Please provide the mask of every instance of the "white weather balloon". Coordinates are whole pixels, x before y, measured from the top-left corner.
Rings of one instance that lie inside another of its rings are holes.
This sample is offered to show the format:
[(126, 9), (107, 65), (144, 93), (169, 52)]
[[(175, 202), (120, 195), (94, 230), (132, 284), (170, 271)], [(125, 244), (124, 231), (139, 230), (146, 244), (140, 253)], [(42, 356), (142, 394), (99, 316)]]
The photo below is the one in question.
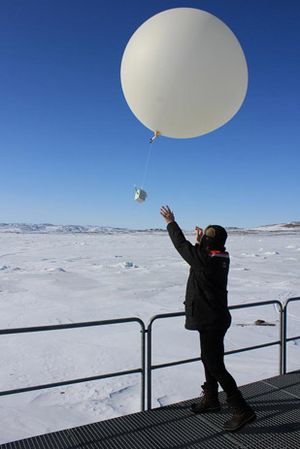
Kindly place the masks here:
[(157, 14), (142, 24), (135, 32), (126, 46), (121, 63), (121, 82), (124, 95), (129, 106), (137, 118), (147, 127), (153, 131), (158, 131), (163, 135), (176, 138), (188, 138), (206, 134), (223, 125), (233, 117), (242, 105), (247, 91), (248, 77), (247, 65), (243, 51), (237, 39), (230, 29), (218, 18), (207, 12), (192, 8), (175, 8)]

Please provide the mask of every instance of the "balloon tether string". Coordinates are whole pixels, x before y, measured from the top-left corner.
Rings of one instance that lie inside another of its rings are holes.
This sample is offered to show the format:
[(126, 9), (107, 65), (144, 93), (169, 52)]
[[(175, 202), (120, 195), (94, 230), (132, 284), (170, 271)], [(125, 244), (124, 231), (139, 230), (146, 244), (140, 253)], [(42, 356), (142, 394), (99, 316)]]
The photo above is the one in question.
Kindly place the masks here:
[(149, 146), (148, 151), (145, 167), (144, 171), (143, 180), (141, 186), (142, 190), (144, 187), (145, 182), (148, 172), (149, 165), (152, 151), (152, 146)]
[[(152, 153), (152, 145), (150, 145), (148, 148), (148, 152), (146, 162), (144, 171), (143, 180), (141, 186), (142, 190), (144, 187), (145, 181), (148, 173), (149, 165)], [(149, 143), (152, 144), (160, 135), (161, 134), (159, 131), (155, 131), (153, 136), (150, 140)]]

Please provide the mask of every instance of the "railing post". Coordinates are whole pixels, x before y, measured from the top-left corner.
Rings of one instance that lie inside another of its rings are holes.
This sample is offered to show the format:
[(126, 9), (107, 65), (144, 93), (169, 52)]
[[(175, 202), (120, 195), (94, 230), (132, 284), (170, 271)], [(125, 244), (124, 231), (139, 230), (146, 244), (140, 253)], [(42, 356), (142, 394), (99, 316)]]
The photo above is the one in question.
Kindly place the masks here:
[(141, 331), (142, 348), (141, 353), (142, 378), (141, 383), (141, 410), (144, 411), (146, 410), (145, 398), (146, 392), (145, 393), (146, 385), (146, 378), (145, 380), (146, 374), (146, 365), (145, 358), (146, 346), (145, 348), (146, 342), (146, 331), (144, 324)]
[(147, 410), (151, 410), (152, 408), (152, 321), (151, 321), (147, 329)]
[(284, 374), (285, 368), (285, 357), (286, 349), (285, 332), (286, 328), (285, 315), (285, 308), (281, 306), (280, 313), (280, 369), (279, 373), (280, 375)]
[(287, 304), (285, 304), (283, 308), (281, 313), (282, 317), (281, 336), (281, 350), (282, 348), (281, 355), (281, 373), (279, 374), (286, 374), (286, 363), (287, 343), (286, 339), (287, 335)]

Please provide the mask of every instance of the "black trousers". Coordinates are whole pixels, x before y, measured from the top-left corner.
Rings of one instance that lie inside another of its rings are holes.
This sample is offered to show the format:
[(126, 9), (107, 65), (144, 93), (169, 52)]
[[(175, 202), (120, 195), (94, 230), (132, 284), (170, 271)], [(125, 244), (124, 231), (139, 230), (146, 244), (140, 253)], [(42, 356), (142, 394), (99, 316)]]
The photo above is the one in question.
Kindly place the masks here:
[(234, 379), (226, 369), (224, 362), (224, 338), (226, 330), (211, 330), (207, 331), (199, 331), (200, 337), (201, 358), (204, 366), (206, 381), (212, 390), (213, 391), (217, 391), (219, 383), (227, 395), (227, 397), (234, 395), (238, 389), (237, 385)]

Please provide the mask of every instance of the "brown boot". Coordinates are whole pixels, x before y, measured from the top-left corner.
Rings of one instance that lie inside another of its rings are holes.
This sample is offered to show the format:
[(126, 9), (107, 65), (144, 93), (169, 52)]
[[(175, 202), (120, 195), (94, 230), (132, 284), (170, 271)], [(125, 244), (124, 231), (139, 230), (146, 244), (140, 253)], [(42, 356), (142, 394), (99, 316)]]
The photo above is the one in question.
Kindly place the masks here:
[(212, 387), (206, 383), (203, 383), (205, 384), (201, 386), (203, 391), (199, 401), (191, 404), (191, 409), (193, 412), (198, 414), (210, 412), (215, 412), (220, 410), (221, 408), (220, 403), (218, 397), (218, 389), (214, 387)]
[(235, 431), (243, 427), (244, 425), (253, 421), (256, 419), (256, 415), (252, 408), (248, 405), (244, 398), (239, 390), (236, 391), (238, 392), (226, 399), (233, 412), (231, 419), (224, 423), (224, 429), (227, 431)]

